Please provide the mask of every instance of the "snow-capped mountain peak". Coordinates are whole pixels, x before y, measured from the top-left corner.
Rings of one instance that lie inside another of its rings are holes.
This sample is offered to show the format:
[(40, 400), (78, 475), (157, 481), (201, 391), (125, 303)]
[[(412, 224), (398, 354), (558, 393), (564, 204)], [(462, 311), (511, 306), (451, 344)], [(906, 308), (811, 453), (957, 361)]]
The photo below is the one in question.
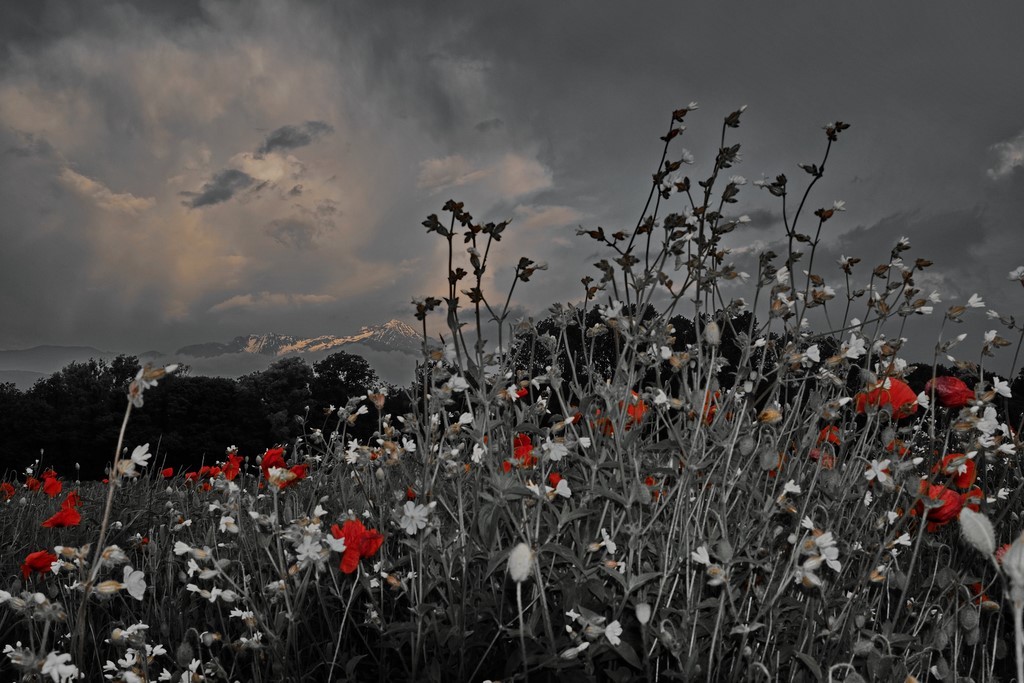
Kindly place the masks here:
[(177, 354), (197, 357), (211, 357), (226, 354), (241, 353), (279, 356), (330, 351), (352, 344), (359, 344), (382, 351), (397, 351), (418, 356), (421, 349), (421, 339), (412, 327), (401, 321), (393, 319), (383, 324), (363, 327), (355, 334), (343, 336), (327, 335), (312, 337), (300, 337), (271, 333), (240, 336), (225, 344), (214, 342), (187, 346), (178, 350)]

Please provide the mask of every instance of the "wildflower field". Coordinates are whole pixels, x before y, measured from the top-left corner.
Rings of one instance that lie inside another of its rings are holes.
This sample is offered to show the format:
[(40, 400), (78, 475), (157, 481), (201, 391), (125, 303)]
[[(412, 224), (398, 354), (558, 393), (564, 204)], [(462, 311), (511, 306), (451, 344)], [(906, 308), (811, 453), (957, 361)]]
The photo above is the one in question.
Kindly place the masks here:
[[(509, 318), (516, 289), (546, 266), (521, 257), (508, 290), (495, 298), (482, 288), (508, 223), (479, 223), (455, 200), (423, 224), (448, 244), (447, 295), (413, 301), (424, 335), (423, 360), (408, 391), (410, 413), (387, 414), (383, 392), (373, 392), (304, 422), (304, 437), (251, 454), (227, 446), (222, 462), (192, 470), (160, 469), (150, 445), (133, 442), (131, 418), (149, 391), (174, 391), (172, 368), (143, 368), (126, 390), (124, 421), (106, 482), (82, 482), (41, 462), (4, 480), (0, 513), (0, 637), (4, 674), (24, 680), (201, 681), (608, 681), (659, 680), (912, 681), (1023, 680), (1024, 486), (1008, 381), (985, 372), (983, 361), (1023, 332), (1012, 317), (995, 313), (978, 362), (954, 356), (962, 335), (937, 340), (933, 359), (915, 367), (900, 353), (915, 315), (944, 315), (944, 333), (966, 316), (986, 314), (980, 294), (940, 312), (941, 295), (920, 292), (913, 278), (931, 262), (910, 258), (907, 240), (895, 240), (889, 262), (867, 268), (851, 257), (823, 264), (814, 260), (825, 226), (846, 208), (840, 201), (812, 211), (810, 195), (848, 124), (827, 124), (819, 163), (802, 165), (799, 183), (783, 175), (753, 183), (782, 203), (788, 252), (760, 254), (756, 275), (738, 272), (724, 243), (749, 220), (734, 208), (748, 183), (728, 170), (740, 162), (740, 145), (730, 139), (744, 109), (724, 118), (718, 154), (704, 174), (687, 174), (693, 157), (673, 149), (696, 104), (674, 111), (642, 217), (630, 231), (579, 230), (607, 251), (596, 278), (584, 277), (577, 304), (553, 304), (544, 323)], [(371, 423), (376, 433), (366, 441), (350, 437), (350, 428)], [(954, 363), (957, 372), (939, 374), (939, 361)], [(1024, 267), (1008, 278), (1024, 283)]]

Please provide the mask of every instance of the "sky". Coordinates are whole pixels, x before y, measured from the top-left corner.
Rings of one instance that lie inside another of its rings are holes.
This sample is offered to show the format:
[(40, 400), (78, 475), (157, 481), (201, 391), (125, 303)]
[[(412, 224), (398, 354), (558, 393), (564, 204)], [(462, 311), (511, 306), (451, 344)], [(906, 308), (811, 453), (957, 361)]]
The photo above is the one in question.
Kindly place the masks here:
[[(930, 356), (945, 307), (980, 292), (989, 308), (1024, 319), (1024, 290), (1006, 275), (1024, 262), (1024, 89), (1019, 87), (1024, 6), (1017, 2), (613, 3), (353, 2), (16, 0), (0, 4), (0, 245), (0, 348), (79, 344), (135, 353), (264, 332), (298, 335), (345, 334), (395, 317), (413, 323), (411, 298), (445, 292), (446, 246), (420, 224), (453, 197), (481, 221), (513, 220), (493, 259), (488, 290), (503, 298), (520, 255), (550, 264), (513, 297), (518, 311), (541, 317), (552, 302), (577, 300), (594, 261), (610, 255), (576, 233), (578, 228), (632, 229), (641, 214), (672, 110), (698, 101), (669, 158), (692, 152), (694, 181), (711, 171), (723, 117), (745, 104), (741, 126), (727, 140), (742, 143), (742, 162), (731, 170), (747, 179), (732, 210), (752, 220), (729, 237), (737, 264), (751, 270), (759, 249), (783, 250), (779, 203), (752, 181), (784, 173), (801, 188), (808, 178), (796, 165), (820, 161), (826, 143), (822, 126), (837, 119), (848, 123), (810, 200), (811, 209), (845, 200), (847, 209), (826, 224), (813, 270), (842, 292), (838, 256), (859, 256), (862, 283), (902, 235), (913, 244), (905, 259), (926, 258), (936, 263), (916, 284), (942, 296), (932, 320), (915, 315), (905, 331), (915, 349)], [(976, 360), (984, 330), (1000, 327), (978, 309), (942, 334), (970, 333), (962, 355)], [(683, 211), (681, 197), (665, 210)], [(1011, 346), (996, 363), (1010, 363)]]

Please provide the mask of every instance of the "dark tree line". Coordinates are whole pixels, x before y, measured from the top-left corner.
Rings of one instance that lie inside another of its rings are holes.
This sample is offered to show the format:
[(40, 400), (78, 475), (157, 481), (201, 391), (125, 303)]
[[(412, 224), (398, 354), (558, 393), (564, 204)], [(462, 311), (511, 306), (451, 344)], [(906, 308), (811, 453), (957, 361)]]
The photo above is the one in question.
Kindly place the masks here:
[[(190, 375), (186, 367), (167, 377), (144, 394), (144, 406), (132, 412), (126, 435), (126, 446), (150, 443), (154, 466), (182, 469), (222, 460), (227, 447), (235, 444), (243, 455), (256, 456), (275, 444), (287, 444), (306, 432), (320, 427), (326, 435), (337, 426), (337, 417), (326, 416), (329, 406), (344, 406), (351, 397), (364, 395), (383, 385), (376, 373), (362, 357), (340, 351), (310, 365), (297, 356), (277, 360), (267, 369), (234, 379)], [(77, 462), (82, 480), (101, 478), (112, 457), (127, 404), (126, 389), (140, 367), (137, 357), (121, 355), (111, 361), (93, 360), (72, 363), (23, 392), (11, 383), (0, 384), (0, 432), (3, 436), (3, 470), (6, 477), (25, 468), (42, 455), (42, 467), (52, 467), (62, 476), (73, 479)], [(365, 439), (376, 429), (375, 408), (371, 405), (369, 415), (363, 416), (348, 430), (354, 437)], [(406, 412), (401, 391), (391, 388), (385, 412)]]

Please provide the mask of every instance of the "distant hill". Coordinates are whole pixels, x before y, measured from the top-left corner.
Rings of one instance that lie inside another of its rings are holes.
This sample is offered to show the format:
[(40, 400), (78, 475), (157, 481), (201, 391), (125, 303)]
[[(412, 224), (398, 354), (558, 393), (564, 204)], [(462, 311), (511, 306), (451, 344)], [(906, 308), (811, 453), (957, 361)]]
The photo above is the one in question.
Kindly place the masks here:
[(45, 373), (27, 370), (0, 370), (0, 384), (7, 383), (13, 383), (22, 391), (29, 389), (39, 379), (47, 376)]
[[(155, 350), (141, 352), (123, 351), (137, 355), (142, 362), (163, 363), (182, 362), (190, 366), (194, 373), (215, 376), (237, 376), (264, 369), (274, 358), (290, 355), (302, 355), (311, 363), (343, 349), (364, 356), (375, 368), (384, 380), (406, 382), (421, 352), (421, 338), (411, 326), (399, 320), (391, 320), (383, 324), (363, 327), (356, 334), (303, 337), (269, 333), (240, 336), (228, 342), (207, 342), (183, 346), (174, 355)], [(117, 356), (117, 352), (103, 351), (90, 346), (60, 346), (46, 345), (20, 350), (0, 350), (0, 382), (13, 382), (21, 390), (29, 389), (37, 379), (51, 375), (73, 362), (86, 362), (89, 358), (111, 360)]]
[(82, 361), (91, 358), (99, 359), (104, 358), (109, 359), (115, 357), (115, 353), (103, 351), (87, 346), (63, 346), (43, 345), (27, 349), (15, 350), (0, 350), (0, 370), (8, 371), (17, 370), (25, 370), (34, 372), (49, 373), (55, 372), (73, 361)]

